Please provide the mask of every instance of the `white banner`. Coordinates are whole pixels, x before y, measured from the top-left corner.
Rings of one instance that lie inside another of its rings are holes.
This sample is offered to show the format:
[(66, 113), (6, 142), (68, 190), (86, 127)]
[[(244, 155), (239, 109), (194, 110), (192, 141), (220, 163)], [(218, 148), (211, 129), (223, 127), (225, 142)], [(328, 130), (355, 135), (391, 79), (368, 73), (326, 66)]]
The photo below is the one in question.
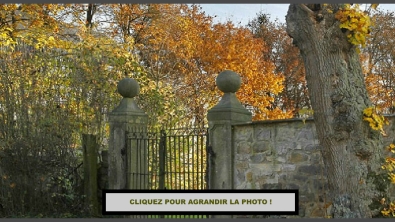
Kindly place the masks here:
[(297, 210), (297, 193), (283, 192), (285, 193), (264, 193), (260, 192), (254, 193), (249, 192), (245, 193), (235, 192), (223, 193), (183, 192), (162, 192), (164, 193), (155, 192), (155, 193), (143, 191), (142, 192), (124, 193), (117, 192), (105, 193), (105, 204), (104, 209), (106, 213), (117, 212), (133, 212), (137, 213), (160, 212), (167, 213), (180, 212), (207, 212), (207, 214), (218, 212), (258, 212), (286, 212), (295, 213)]

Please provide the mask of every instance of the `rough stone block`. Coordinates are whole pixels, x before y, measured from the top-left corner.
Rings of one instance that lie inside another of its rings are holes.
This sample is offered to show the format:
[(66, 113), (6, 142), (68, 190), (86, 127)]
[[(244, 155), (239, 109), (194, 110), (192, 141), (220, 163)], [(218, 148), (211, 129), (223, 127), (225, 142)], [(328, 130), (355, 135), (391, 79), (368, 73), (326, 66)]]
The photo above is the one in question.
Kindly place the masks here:
[(313, 133), (314, 133), (311, 128), (310, 126), (307, 126), (300, 130), (301, 131), (296, 132), (296, 140), (301, 141), (301, 140), (312, 141), (316, 138), (315, 137)]
[(293, 179), (299, 181), (303, 181), (304, 182), (309, 178), (307, 176), (299, 175), (300, 174), (295, 174), (294, 176), (293, 174)]
[(262, 189), (282, 189), (283, 185), (284, 184), (278, 183), (266, 183), (262, 185), (261, 188)]
[(309, 151), (321, 150), (321, 146), (318, 144), (314, 143), (310, 143), (304, 146), (304, 150)]
[(275, 140), (278, 141), (295, 141), (295, 129), (289, 124), (287, 124), (282, 126), (278, 126), (276, 127)]
[(282, 171), (286, 171), (284, 172), (290, 171), (294, 171), (296, 169), (296, 165), (292, 164), (283, 164)]
[(261, 141), (262, 142), (256, 142), (252, 145), (253, 149), (254, 154), (255, 153), (259, 153), (266, 152), (272, 150), (273, 145), (269, 142), (265, 142)]
[(234, 129), (234, 137), (235, 141), (247, 141), (251, 140), (253, 132), (253, 131), (252, 127), (240, 126), (235, 126)]
[(303, 153), (299, 152), (293, 152), (289, 155), (288, 160), (288, 162), (291, 163), (299, 163), (306, 162), (308, 160), (309, 156)]
[(272, 138), (272, 132), (274, 129), (272, 127), (268, 126), (267, 127), (259, 126), (260, 127), (255, 127), (255, 139), (259, 141), (270, 141)]
[(250, 160), (251, 158), (251, 163), (261, 163), (265, 162), (265, 158), (266, 159), (264, 154), (258, 153), (260, 154), (255, 154), (251, 155)]
[(251, 169), (254, 174), (254, 175), (259, 176), (267, 175), (271, 175), (281, 171), (282, 165), (278, 164), (250, 164)]
[(243, 142), (238, 142), (236, 146), (237, 152), (237, 153), (242, 154), (250, 154), (251, 152), (251, 143), (246, 141), (241, 141)]
[(315, 152), (311, 154), (310, 155), (310, 162), (313, 164), (323, 164), (322, 160), (322, 156), (320, 152)]
[(286, 158), (281, 156), (280, 156), (276, 157), (277, 164), (278, 163), (285, 163), (286, 162)]
[(235, 156), (235, 160), (238, 161), (246, 161), (250, 160), (250, 156), (252, 155), (249, 154), (236, 154)]
[(286, 187), (286, 189), (299, 189), (300, 188), (299, 185), (298, 185), (294, 183), (290, 183), (292, 184), (287, 184)]
[(276, 184), (280, 181), (278, 181), (278, 177), (277, 177), (270, 179), (266, 179), (266, 183), (269, 184)]
[(300, 217), (304, 217), (305, 215), (306, 210), (304, 205), (301, 204), (299, 207), (299, 215)]
[(245, 172), (245, 177), (246, 181), (251, 182), (252, 182), (253, 178), (253, 176), (252, 172), (247, 172), (246, 174)]
[[(306, 206), (310, 206), (310, 207), (314, 206), (315, 202), (316, 204), (316, 199), (315, 197), (316, 193), (312, 193), (302, 192), (300, 191), (299, 201), (306, 204)], [(311, 203), (307, 205), (306, 203)]]
[(270, 155), (272, 156), (268, 156), (267, 155), (266, 160), (270, 162), (280, 163), (284, 163), (286, 162), (286, 158), (285, 158), (281, 156), (276, 156)]
[(319, 190), (320, 190), (324, 191), (328, 189), (328, 184), (326, 179), (313, 179), (313, 188), (318, 191)]
[(246, 180), (244, 171), (236, 171), (235, 179), (236, 185), (237, 187), (237, 184), (241, 183)]
[(325, 191), (321, 193), (318, 195), (318, 201), (321, 203), (325, 203), (328, 199), (327, 195), (326, 197), (326, 192)]
[(240, 184), (235, 186), (236, 188), (234, 189), (246, 189), (247, 185), (246, 187), (246, 182), (244, 182)]
[(313, 175), (319, 175), (321, 172), (321, 168), (320, 166), (312, 165), (302, 165), (304, 166), (300, 166), (298, 169), (299, 172), (308, 174)]
[(282, 155), (288, 153), (291, 149), (292, 151), (292, 147), (294, 147), (294, 143), (292, 142), (282, 142), (274, 144), (274, 149), (273, 153), (274, 152), (278, 155)]
[(313, 218), (323, 218), (325, 215), (325, 210), (319, 207), (316, 208), (311, 212), (310, 217)]
[(236, 169), (245, 170), (249, 168), (249, 165), (247, 161), (241, 161), (243, 162), (238, 161), (235, 163), (235, 167)]

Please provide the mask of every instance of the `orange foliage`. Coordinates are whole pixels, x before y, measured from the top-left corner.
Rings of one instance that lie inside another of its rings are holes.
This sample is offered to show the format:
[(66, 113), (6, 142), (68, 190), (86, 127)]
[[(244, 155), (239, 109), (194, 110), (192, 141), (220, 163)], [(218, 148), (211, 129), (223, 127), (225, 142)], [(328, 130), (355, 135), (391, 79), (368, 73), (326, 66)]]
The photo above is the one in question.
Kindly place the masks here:
[[(0, 23), (9, 27), (10, 33), (9, 37), (1, 36), (4, 44), (10, 44), (15, 36), (21, 37), (26, 44), (34, 45), (36, 49), (47, 47), (54, 47), (65, 50), (70, 56), (78, 51), (82, 55), (104, 56), (108, 59), (117, 61), (123, 68), (115, 73), (107, 73), (117, 78), (129, 73), (134, 72), (132, 77), (139, 78), (145, 86), (149, 85), (150, 89), (167, 87), (172, 89), (173, 93), (177, 96), (178, 108), (185, 111), (189, 117), (199, 121), (204, 121), (207, 110), (217, 103), (221, 95), (215, 86), (215, 78), (221, 71), (229, 69), (241, 74), (243, 84), (237, 95), (243, 104), (253, 109), (254, 119), (273, 119), (290, 117), (290, 112), (283, 112), (284, 108), (274, 105), (276, 98), (283, 90), (284, 72), (278, 72), (274, 61), (263, 53), (271, 50), (264, 39), (255, 37), (249, 29), (237, 27), (230, 22), (214, 24), (211, 17), (206, 15), (197, 5), (189, 6), (185, 4), (121, 4), (4, 4), (0, 5), (4, 15), (0, 18)], [(87, 73), (94, 73), (91, 64), (81, 62), (80, 67)], [(18, 25), (14, 23), (6, 23), (2, 18), (8, 17), (19, 20)], [(65, 32), (71, 32), (75, 39), (66, 38)], [(102, 67), (107, 67), (102, 61), (98, 61)]]
[(142, 9), (129, 6), (128, 10), (119, 10), (120, 14), (117, 18), (122, 20), (118, 22), (123, 28), (130, 22), (132, 17), (140, 14), (139, 18), (132, 18), (141, 22), (138, 26), (128, 26), (139, 32), (134, 34), (136, 49), (148, 72), (148, 76), (157, 81), (164, 81), (172, 87), (185, 106), (192, 118), (202, 121), (208, 109), (218, 102), (220, 92), (215, 87), (215, 78), (218, 73), (227, 69), (235, 71), (241, 75), (243, 84), (237, 95), (243, 104), (253, 107), (254, 119), (283, 118), (288, 115), (277, 109), (272, 109), (271, 105), (274, 100), (274, 96), (281, 92), (283, 88), (282, 83), (284, 79), (282, 75), (274, 72), (274, 63), (264, 57), (262, 53), (266, 47), (263, 40), (255, 38), (249, 29), (234, 26), (231, 22), (223, 24), (214, 24), (211, 17), (205, 15), (198, 6), (165, 4), (147, 6), (144, 12), (138, 10)]
[(254, 119), (272, 119), (279, 118), (276, 116), (283, 113), (278, 110), (271, 110), (270, 107), (274, 100), (273, 95), (276, 95), (284, 89), (282, 84), (284, 79), (282, 75), (278, 75), (274, 72), (275, 66), (270, 60), (265, 59), (262, 53), (265, 49), (265, 43), (260, 39), (255, 38), (249, 30), (235, 27), (230, 23), (214, 26), (214, 34), (213, 41), (218, 41), (220, 46), (212, 56), (209, 60), (212, 61), (211, 67), (207, 68), (214, 73), (222, 70), (229, 69), (241, 74), (243, 84), (237, 95), (241, 102), (254, 108)]
[[(284, 89), (277, 95), (273, 95), (274, 101), (271, 105), (271, 109), (275, 109), (278, 114), (274, 118), (282, 118), (299, 117), (298, 111), (303, 107), (310, 107), (310, 103), (305, 78), (304, 65), (299, 52), (299, 49), (292, 44), (292, 40), (286, 32), (285, 25), (276, 20), (274, 22), (270, 20), (270, 16), (261, 12), (252, 20), (248, 23), (247, 27), (251, 30), (255, 37), (263, 40), (265, 44), (262, 52), (265, 59), (272, 62), (275, 66), (274, 72), (278, 75), (284, 77)], [(280, 110), (286, 111), (281, 113)]]
[(389, 12), (385, 13), (380, 11), (371, 17), (374, 24), (369, 38), (367, 44), (366, 48), (364, 48), (360, 56), (361, 62), (363, 67), (363, 71), (365, 75), (365, 81), (370, 98), (375, 106), (379, 107), (385, 114), (390, 114), (395, 112), (394, 99), (395, 94), (394, 90), (395, 82), (395, 60), (393, 59), (395, 54), (395, 47), (393, 39), (395, 38), (395, 24), (394, 13)]

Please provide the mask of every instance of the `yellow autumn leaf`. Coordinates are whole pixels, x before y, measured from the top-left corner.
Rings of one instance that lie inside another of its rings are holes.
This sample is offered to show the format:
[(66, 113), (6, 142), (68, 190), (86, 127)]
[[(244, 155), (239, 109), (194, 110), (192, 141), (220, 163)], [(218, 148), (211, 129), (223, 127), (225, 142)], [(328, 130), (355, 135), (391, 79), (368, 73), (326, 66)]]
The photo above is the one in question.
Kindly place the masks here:
[[(349, 28), (352, 30), (354, 30), (358, 28), (358, 25), (355, 23), (350, 23)], [(360, 33), (355, 33), (358, 34)]]
[(390, 211), (385, 208), (383, 208), (385, 209), (380, 212), (385, 216), (390, 216), (388, 215), (392, 212)]
[(377, 9), (375, 8), (377, 8), (379, 4), (371, 4), (371, 6), (370, 7), (375, 10)]
[(340, 28), (343, 28), (350, 29), (350, 24), (347, 20), (347, 22), (343, 23), (340, 24)]

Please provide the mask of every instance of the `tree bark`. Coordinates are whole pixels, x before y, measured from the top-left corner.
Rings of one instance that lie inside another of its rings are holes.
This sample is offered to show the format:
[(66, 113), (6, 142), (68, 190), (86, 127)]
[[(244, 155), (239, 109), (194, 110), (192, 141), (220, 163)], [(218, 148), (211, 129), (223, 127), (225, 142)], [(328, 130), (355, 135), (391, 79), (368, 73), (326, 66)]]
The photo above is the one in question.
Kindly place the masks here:
[[(331, 202), (331, 217), (336, 218), (370, 218), (379, 213), (379, 201), (386, 191), (380, 178), (382, 154), (382, 141), (380, 132), (372, 130), (368, 124), (363, 121), (363, 110), (372, 105), (369, 99), (365, 85), (363, 74), (358, 54), (355, 47), (347, 41), (347, 32), (339, 28), (340, 22), (335, 18), (335, 14), (339, 9), (341, 4), (333, 4), (326, 6), (319, 4), (291, 4), (286, 17), (287, 27), (287, 32), (293, 39), (294, 43), (300, 50), (304, 62), (306, 73), (306, 79), (313, 109), (318, 138), (320, 142), (328, 180), (328, 198)], [(330, 7), (332, 11), (328, 11), (325, 7)]]

